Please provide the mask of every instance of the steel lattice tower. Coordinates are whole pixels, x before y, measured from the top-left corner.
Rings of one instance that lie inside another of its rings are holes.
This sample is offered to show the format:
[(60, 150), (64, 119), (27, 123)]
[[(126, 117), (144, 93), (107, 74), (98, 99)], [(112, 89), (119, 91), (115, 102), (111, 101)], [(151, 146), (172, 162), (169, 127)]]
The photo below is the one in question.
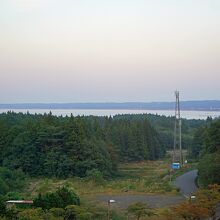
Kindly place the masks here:
[[(175, 91), (175, 96), (176, 100), (175, 105), (175, 117), (174, 134), (174, 138), (173, 155), (173, 163), (178, 162), (181, 164), (183, 164), (182, 146), (182, 133), (181, 126), (182, 126), (181, 122), (180, 109), (179, 92), (180, 91)], [(179, 153), (177, 156), (177, 149), (179, 146)]]

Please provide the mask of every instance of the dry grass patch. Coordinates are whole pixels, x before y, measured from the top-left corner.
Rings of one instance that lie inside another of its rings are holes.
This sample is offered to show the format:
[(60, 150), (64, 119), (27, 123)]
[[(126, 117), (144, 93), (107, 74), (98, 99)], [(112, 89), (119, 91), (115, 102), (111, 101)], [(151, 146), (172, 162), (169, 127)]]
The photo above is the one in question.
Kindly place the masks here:
[(33, 197), (39, 193), (43, 193), (53, 191), (58, 188), (62, 186), (66, 186), (73, 190), (81, 196), (92, 196), (98, 194), (124, 194), (122, 193), (131, 194), (151, 193), (160, 194), (176, 194), (176, 190), (170, 186), (169, 181), (166, 177), (169, 172), (169, 163), (165, 161), (143, 161), (145, 162), (129, 163), (119, 164), (119, 174), (117, 177), (99, 182), (97, 182), (94, 180), (83, 178), (71, 178), (64, 180), (54, 179), (31, 179), (28, 187), (24, 193), (29, 197)]

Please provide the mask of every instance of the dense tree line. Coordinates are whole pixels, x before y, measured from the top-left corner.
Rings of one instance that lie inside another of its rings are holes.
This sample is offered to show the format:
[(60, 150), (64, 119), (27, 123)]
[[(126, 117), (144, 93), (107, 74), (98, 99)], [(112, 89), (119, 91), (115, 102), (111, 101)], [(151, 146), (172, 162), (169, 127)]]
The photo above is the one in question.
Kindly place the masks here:
[(118, 161), (124, 161), (153, 160), (164, 156), (165, 151), (161, 140), (158, 134), (147, 119), (140, 120), (136, 120), (132, 118), (102, 117), (72, 117), (58, 117), (51, 114), (37, 115), (8, 112), (0, 115), (0, 165), (12, 169), (20, 169), (25, 173), (31, 176), (51, 176), (60, 177), (77, 176), (84, 177), (89, 170), (99, 170), (105, 176), (111, 176), (115, 173)]
[[(87, 204), (81, 204), (78, 196), (71, 190), (65, 187), (63, 187), (53, 192), (47, 193), (44, 195), (38, 195), (34, 200), (33, 204), (23, 205), (25, 204), (18, 204), (11, 206), (6, 206), (4, 198), (0, 198), (0, 220), (90, 220), (102, 220), (107, 218), (107, 212), (106, 208), (96, 204), (94, 202)], [(111, 211), (111, 215), (112, 219), (125, 220), (126, 218), (120, 214), (116, 212)]]
[[(174, 126), (175, 118), (170, 116), (169, 117), (152, 114), (138, 114), (132, 115), (129, 114), (125, 115), (120, 115), (113, 117), (116, 119), (126, 119), (137, 121), (141, 121), (147, 119), (155, 129), (159, 135), (162, 142), (166, 149), (171, 149), (173, 148), (174, 136)], [(205, 125), (206, 124), (206, 120), (194, 119), (182, 119), (182, 147), (185, 149), (189, 149), (192, 147), (193, 143), (193, 135), (197, 130), (199, 128)]]
[(81, 205), (79, 196), (74, 192), (66, 187), (62, 187), (53, 192), (49, 192), (43, 195), (39, 194), (33, 201), (33, 204), (18, 204), (11, 206), (6, 206), (7, 196), (3, 197), (0, 197), (0, 219), (9, 220), (46, 220), (44, 219), (51, 220), (71, 220), (102, 219), (106, 217), (106, 212), (101, 209), (99, 209), (95, 206), (88, 207)]
[(211, 119), (207, 120), (207, 121), (206, 125), (198, 129), (194, 136), (192, 152), (192, 155), (197, 158), (199, 158), (199, 179), (202, 185), (207, 186), (210, 184), (220, 184), (220, 129), (220, 119), (212, 121)]

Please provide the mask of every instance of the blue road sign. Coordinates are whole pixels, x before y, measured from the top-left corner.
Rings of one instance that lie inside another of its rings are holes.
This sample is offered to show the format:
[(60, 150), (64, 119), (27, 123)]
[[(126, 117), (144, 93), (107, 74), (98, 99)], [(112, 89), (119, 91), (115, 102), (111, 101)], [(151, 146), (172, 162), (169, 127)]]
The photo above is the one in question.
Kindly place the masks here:
[(172, 165), (172, 169), (180, 169), (181, 167), (180, 163), (173, 163)]

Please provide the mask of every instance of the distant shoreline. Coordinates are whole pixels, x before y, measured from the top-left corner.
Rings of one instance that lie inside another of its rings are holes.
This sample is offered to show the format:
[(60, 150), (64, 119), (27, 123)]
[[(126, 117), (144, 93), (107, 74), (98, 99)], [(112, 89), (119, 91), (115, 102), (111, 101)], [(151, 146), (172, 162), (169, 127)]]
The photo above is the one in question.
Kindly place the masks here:
[[(126, 115), (137, 114), (158, 115), (168, 117), (173, 117), (175, 112), (174, 109), (170, 110), (160, 110), (138, 109), (87, 109), (36, 109), (17, 109), (13, 108), (15, 109), (0, 109), (0, 114), (10, 112), (26, 114), (28, 113), (31, 114), (50, 114), (58, 116), (72, 116), (70, 115), (77, 116), (98, 116), (103, 117), (107, 116), (108, 117), (112, 117), (116, 115)], [(181, 113), (181, 118), (190, 119), (202, 119), (206, 120), (209, 117), (216, 118), (220, 117), (220, 111), (205, 111), (199, 110), (201, 111), (191, 110), (182, 110)]]

